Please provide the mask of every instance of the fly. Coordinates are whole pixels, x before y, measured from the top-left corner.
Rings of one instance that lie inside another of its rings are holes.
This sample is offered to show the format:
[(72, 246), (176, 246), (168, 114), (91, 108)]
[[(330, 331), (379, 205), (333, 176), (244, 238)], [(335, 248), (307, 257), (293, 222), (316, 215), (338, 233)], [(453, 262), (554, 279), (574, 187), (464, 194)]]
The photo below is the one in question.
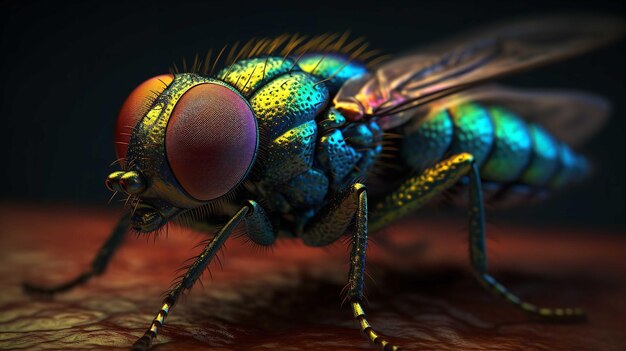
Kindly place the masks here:
[(133, 346), (133, 350), (148, 350), (183, 292), (190, 290), (236, 227), (244, 227), (251, 242), (264, 246), (272, 245), (280, 235), (300, 238), (307, 245), (320, 247), (331, 244), (351, 230), (350, 266), (344, 298), (364, 335), (383, 351), (399, 349), (373, 329), (362, 307), (368, 234), (416, 211), (452, 187), (467, 189), (463, 199), (455, 199), (469, 207), (470, 263), (479, 282), (520, 309), (551, 320), (580, 320), (586, 315), (579, 308), (543, 308), (521, 300), (487, 272), (484, 201), (505, 206), (538, 198), (582, 180), (590, 171), (586, 158), (572, 150), (600, 129), (608, 114), (607, 100), (588, 93), (519, 89), (482, 84), (502, 76), (585, 52), (617, 38), (624, 30), (622, 21), (590, 16), (567, 16), (527, 20), (486, 28), (382, 62), (361, 40), (348, 42), (348, 35), (323, 35), (306, 40), (296, 35), (250, 41), (246, 45), (222, 49), (215, 59), (195, 60), (192, 66), (151, 78), (137, 87), (123, 104), (115, 127), (115, 148), (121, 170), (111, 173), (104, 184), (113, 192), (126, 195), (129, 209), (95, 258), (90, 268), (73, 280), (51, 288), (25, 284), (27, 291), (49, 295), (66, 291), (102, 273), (128, 230), (149, 234), (165, 230), (172, 220), (194, 228), (220, 227), (211, 240), (167, 295), (145, 334)]

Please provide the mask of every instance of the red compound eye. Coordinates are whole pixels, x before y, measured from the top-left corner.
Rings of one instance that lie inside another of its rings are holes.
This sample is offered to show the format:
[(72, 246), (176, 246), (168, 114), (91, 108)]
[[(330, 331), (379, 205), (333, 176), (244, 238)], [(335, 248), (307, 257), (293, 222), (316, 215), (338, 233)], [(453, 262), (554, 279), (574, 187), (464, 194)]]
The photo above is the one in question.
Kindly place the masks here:
[(132, 91), (123, 104), (117, 118), (115, 129), (115, 149), (117, 158), (125, 158), (128, 146), (133, 129), (138, 122), (144, 115), (148, 111), (150, 98), (164, 91), (166, 87), (170, 84), (174, 76), (169, 74), (156, 76), (145, 81)]
[(192, 88), (184, 94), (176, 104), (169, 121), (166, 133), (166, 152), (169, 163), (175, 177), (188, 194), (199, 200), (208, 201), (222, 196), (235, 187), (245, 177), (253, 162), (257, 147), (258, 130), (255, 117), (249, 105), (240, 95), (228, 88), (219, 84), (207, 83)]

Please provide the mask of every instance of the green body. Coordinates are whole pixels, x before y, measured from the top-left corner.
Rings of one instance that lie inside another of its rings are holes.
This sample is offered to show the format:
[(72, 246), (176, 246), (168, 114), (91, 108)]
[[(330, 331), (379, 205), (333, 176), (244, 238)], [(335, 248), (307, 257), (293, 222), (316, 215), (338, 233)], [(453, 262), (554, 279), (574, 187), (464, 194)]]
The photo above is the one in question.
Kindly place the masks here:
[(513, 184), (526, 186), (535, 190), (556, 190), (582, 179), (588, 173), (589, 167), (585, 158), (574, 153), (568, 145), (557, 140), (541, 127), (535, 124), (529, 123), (505, 108), (496, 106), (484, 106), (474, 102), (460, 104), (444, 110), (434, 111), (423, 120), (414, 119), (400, 128), (404, 137), (401, 143), (401, 156), (407, 166), (419, 172), (429, 167), (449, 155), (465, 152), (472, 154), (481, 174), (481, 180), (489, 183), (492, 189), (501, 189)]
[[(240, 195), (262, 202), (276, 230), (285, 235), (301, 236), (312, 225), (312, 220), (331, 199), (352, 185), (355, 179), (362, 179), (374, 165), (382, 149), (381, 143), (383, 132), (375, 121), (350, 122), (331, 106), (332, 97), (347, 79), (361, 75), (368, 70), (359, 62), (350, 62), (347, 56), (328, 54), (309, 54), (303, 56), (297, 61), (280, 57), (265, 57), (240, 60), (218, 72), (216, 77), (238, 90), (249, 102), (257, 118), (260, 136), (259, 151), (257, 159)], [(339, 224), (335, 229), (340, 232), (344, 226)]]
[[(112, 191), (124, 191), (135, 205), (132, 214), (123, 217), (86, 272), (67, 282), (50, 288), (26, 284), (25, 291), (49, 296), (75, 287), (102, 273), (113, 253), (122, 241), (128, 225), (141, 232), (153, 232), (178, 215), (191, 213), (191, 226), (221, 224), (204, 249), (172, 284), (149, 328), (133, 345), (133, 350), (148, 350), (181, 295), (192, 288), (237, 226), (244, 225), (250, 241), (263, 246), (272, 245), (279, 234), (286, 233), (300, 237), (308, 246), (326, 246), (351, 232), (348, 282), (344, 291), (360, 330), (370, 342), (385, 351), (400, 349), (373, 330), (363, 309), (366, 253), (369, 232), (383, 228), (403, 216), (410, 214), (460, 183), (466, 185), (469, 214), (469, 255), (473, 271), (479, 282), (523, 311), (552, 320), (574, 321), (584, 319), (584, 312), (574, 308), (542, 308), (522, 300), (488, 274), (484, 201), (502, 198), (520, 186), (531, 190), (528, 194), (561, 188), (583, 178), (588, 172), (587, 162), (539, 126), (528, 123), (503, 106), (484, 106), (474, 102), (464, 103), (431, 112), (427, 117), (417, 116), (391, 131), (401, 139), (385, 139), (376, 117), (360, 119), (344, 108), (345, 117), (330, 103), (348, 79), (356, 78), (367, 72), (364, 66), (353, 61), (367, 46), (358, 49), (347, 58), (338, 52), (345, 41), (345, 35), (330, 45), (338, 36), (320, 36), (305, 44), (297, 58), (289, 55), (302, 39), (291, 38), (284, 54), (274, 56), (274, 49), (286, 40), (285, 35), (271, 41), (248, 42), (230, 65), (208, 78), (195, 73), (176, 74), (171, 83), (153, 101), (149, 110), (135, 126), (128, 147), (126, 169), (111, 174), (107, 180)], [(220, 198), (202, 201), (188, 195), (168, 167), (164, 142), (170, 115), (185, 92), (200, 84), (219, 84), (235, 93), (237, 99), (245, 99), (256, 120), (258, 142), (244, 178)], [(390, 164), (394, 170), (370, 178), (373, 169)], [(501, 42), (495, 41), (497, 52), (510, 52)], [(446, 59), (446, 65), (459, 63)], [(247, 58), (238, 60), (245, 50)]]
[[(331, 101), (343, 82), (367, 72), (365, 67), (340, 55), (326, 54), (307, 54), (298, 61), (276, 57), (244, 59), (223, 69), (215, 76), (239, 91), (249, 102), (257, 117), (261, 138), (259, 155), (251, 174), (244, 184), (246, 191), (243, 196), (262, 202), (276, 229), (284, 234), (302, 237), (329, 201), (359, 179), (370, 188), (372, 196), (381, 200), (387, 198), (385, 187), (396, 186), (451, 156), (464, 153), (472, 154), (485, 186), (485, 198), (493, 203), (512, 194), (519, 200), (560, 188), (579, 180), (588, 172), (586, 159), (573, 153), (569, 146), (557, 140), (538, 125), (528, 123), (505, 108), (469, 102), (432, 112), (425, 118), (415, 118), (392, 131), (403, 136), (397, 144), (398, 150), (383, 153), (383, 132), (375, 120), (349, 121), (332, 107)], [(369, 177), (374, 168), (383, 170), (382, 178)], [(399, 167), (401, 172), (389, 172), (388, 164)], [(341, 75), (332, 75), (342, 66)]]
[[(160, 212), (160, 218), (173, 218), (183, 209), (205, 205), (186, 196), (165, 163), (163, 142), (169, 117), (179, 97), (192, 87), (209, 81), (227, 86), (246, 99), (257, 120), (259, 139), (256, 159), (242, 184), (224, 201), (232, 206), (208, 206), (212, 208), (223, 208), (225, 217), (237, 203), (249, 199), (262, 204), (276, 230), (285, 235), (302, 237), (323, 208), (347, 188), (359, 181), (370, 188), (370, 195), (374, 200), (384, 199), (395, 186), (452, 155), (466, 153), (471, 154), (480, 170), (487, 201), (504, 198), (522, 186), (527, 193), (533, 195), (546, 190), (559, 189), (582, 178), (587, 172), (587, 162), (537, 125), (529, 124), (505, 108), (468, 102), (430, 113), (426, 118), (416, 117), (391, 132), (404, 136), (399, 142), (383, 140), (383, 131), (375, 118), (350, 121), (332, 106), (334, 96), (345, 81), (368, 72), (364, 66), (338, 54), (306, 54), (298, 60), (274, 56), (250, 58), (239, 60), (224, 68), (211, 78), (190, 74), (178, 74), (135, 129), (128, 151), (136, 169), (151, 179), (152, 186), (141, 196)], [(139, 211), (138, 222), (145, 221), (146, 215)], [(391, 173), (389, 165), (402, 171)], [(371, 176), (377, 170), (378, 178)]]

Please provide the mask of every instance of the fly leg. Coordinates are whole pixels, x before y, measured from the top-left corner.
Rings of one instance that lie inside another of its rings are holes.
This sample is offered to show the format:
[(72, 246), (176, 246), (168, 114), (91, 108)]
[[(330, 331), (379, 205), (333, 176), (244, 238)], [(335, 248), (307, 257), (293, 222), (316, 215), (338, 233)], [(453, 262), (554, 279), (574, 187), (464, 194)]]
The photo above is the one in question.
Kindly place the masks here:
[(374, 205), (370, 217), (370, 231), (376, 231), (383, 228), (389, 224), (400, 218), (408, 215), (414, 213), (432, 199), (449, 189), (454, 185), (469, 172), (474, 159), (472, 155), (468, 153), (460, 153), (438, 163), (432, 167), (425, 170), (420, 174), (414, 176), (407, 179), (393, 192)]
[(330, 244), (344, 234), (351, 223), (355, 225), (356, 229), (352, 239), (348, 280), (345, 301), (350, 303), (354, 317), (358, 322), (361, 330), (371, 343), (379, 346), (382, 351), (398, 350), (398, 347), (391, 344), (381, 336), (376, 333), (368, 322), (361, 304), (364, 296), (364, 281), (368, 232), (368, 215), (366, 187), (362, 184), (357, 183), (336, 197), (329, 205), (322, 209), (318, 215), (301, 235), (306, 245), (319, 246)]
[(370, 229), (374, 231), (383, 227), (397, 219), (418, 209), (431, 199), (454, 185), (464, 176), (469, 176), (470, 204), (470, 221), (469, 232), (470, 256), (472, 267), (479, 282), (511, 303), (532, 314), (551, 319), (568, 321), (573, 320), (579, 320), (584, 318), (584, 311), (574, 308), (560, 308), (554, 309), (538, 307), (522, 300), (516, 296), (487, 273), (487, 262), (485, 236), (485, 219), (480, 176), (478, 168), (474, 163), (473, 155), (466, 153), (460, 153), (438, 163), (421, 174), (408, 179), (391, 194), (373, 206), (374, 210), (370, 215)]
[(569, 321), (578, 321), (586, 319), (584, 311), (578, 308), (549, 308), (539, 307), (524, 301), (512, 293), (505, 287), (494, 279), (487, 271), (487, 263), (485, 218), (480, 177), (478, 167), (473, 163), (469, 176), (470, 182), (469, 186), (470, 202), (469, 215), (470, 213), (469, 232), (470, 258), (472, 267), (479, 282), (489, 290), (504, 298), (507, 301), (527, 312), (550, 320)]
[(380, 350), (385, 351), (391, 350), (395, 351), (400, 348), (392, 344), (380, 335), (374, 331), (367, 319), (361, 303), (364, 297), (364, 281), (367, 243), (368, 235), (368, 226), (367, 219), (368, 215), (367, 202), (367, 193), (364, 188), (358, 194), (357, 209), (355, 217), (355, 221), (356, 229), (352, 241), (352, 245), (350, 257), (350, 267), (346, 298), (350, 303), (353, 313), (354, 318), (358, 321), (361, 332), (367, 337), (372, 344), (379, 346)]
[(115, 228), (105, 243), (99, 250), (92, 262), (90, 269), (80, 274), (75, 278), (64, 283), (49, 287), (40, 286), (28, 283), (23, 283), (23, 288), (26, 293), (37, 295), (50, 296), (59, 293), (65, 292), (77, 286), (87, 283), (92, 277), (100, 275), (104, 272), (112, 256), (122, 243), (126, 235), (130, 222), (130, 215), (124, 215), (119, 221)]
[(259, 221), (255, 214), (262, 214), (260, 207), (255, 207), (256, 203), (249, 202), (239, 210), (209, 242), (207, 245), (177, 284), (167, 293), (162, 305), (150, 326), (141, 338), (136, 341), (131, 349), (134, 351), (143, 351), (149, 349), (153, 341), (156, 337), (171, 309), (175, 304), (182, 293), (192, 288), (196, 282), (215, 256), (226, 240), (232, 233), (236, 226), (250, 213), (251, 217), (249, 223), (254, 223)]
[(256, 202), (252, 200), (248, 200), (246, 203), (250, 211), (245, 219), (245, 223), (247, 235), (251, 241), (258, 245), (267, 246), (271, 245), (275, 242), (276, 236), (270, 221), (262, 207)]
[(333, 243), (345, 234), (353, 219), (357, 210), (358, 196), (359, 192), (364, 191), (366, 186), (357, 183), (346, 189), (335, 196), (322, 208), (314, 218), (310, 220), (304, 231), (298, 234), (306, 245), (317, 247), (324, 246)]

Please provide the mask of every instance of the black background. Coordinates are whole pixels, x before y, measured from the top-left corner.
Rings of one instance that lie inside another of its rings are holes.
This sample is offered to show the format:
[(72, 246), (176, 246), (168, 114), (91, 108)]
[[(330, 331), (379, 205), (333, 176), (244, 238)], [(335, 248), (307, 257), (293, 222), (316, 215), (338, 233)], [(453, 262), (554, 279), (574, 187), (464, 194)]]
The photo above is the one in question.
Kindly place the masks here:
[[(11, 203), (38, 203), (105, 204), (110, 195), (103, 185), (106, 175), (115, 168), (107, 166), (115, 159), (113, 148), (113, 127), (117, 112), (126, 95), (139, 83), (149, 77), (166, 72), (172, 63), (230, 42), (291, 32), (314, 34), (352, 30), (355, 36), (366, 36), (372, 45), (388, 53), (398, 53), (462, 30), (493, 21), (527, 14), (569, 12), (607, 13), (624, 17), (625, 1), (579, 3), (570, 1), (493, 1), (427, 2), (369, 1), (349, 2), (293, 1), (287, 4), (274, 1), (243, 2), (237, 1), (205, 2), (166, 1), (84, 2), (52, 2), (42, 3), (14, 0), (1, 2), (2, 48), (1, 60), (2, 98), (0, 201)], [(613, 116), (608, 126), (589, 143), (585, 150), (597, 166), (597, 173), (587, 183), (530, 208), (522, 208), (498, 215), (502, 219), (555, 224), (566, 223), (603, 228), (612, 227), (621, 230), (626, 228), (625, 198), (626, 194), (624, 133), (626, 108), (624, 82), (625, 44), (624, 40), (614, 45), (574, 59), (509, 78), (505, 82), (523, 86), (564, 87), (587, 90), (607, 96), (614, 104)]]

